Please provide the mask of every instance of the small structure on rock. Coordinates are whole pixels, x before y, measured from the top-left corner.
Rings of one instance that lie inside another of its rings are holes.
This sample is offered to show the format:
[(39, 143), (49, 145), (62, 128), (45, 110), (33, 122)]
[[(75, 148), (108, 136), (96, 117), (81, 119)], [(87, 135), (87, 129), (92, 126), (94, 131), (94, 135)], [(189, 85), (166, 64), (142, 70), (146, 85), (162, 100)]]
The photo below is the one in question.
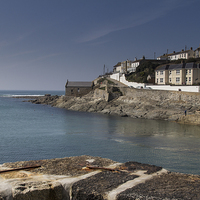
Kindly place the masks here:
[(67, 79), (67, 82), (65, 86), (65, 96), (72, 96), (79, 97), (87, 94), (91, 91), (93, 90), (94, 84), (93, 82), (76, 82), (68, 81)]

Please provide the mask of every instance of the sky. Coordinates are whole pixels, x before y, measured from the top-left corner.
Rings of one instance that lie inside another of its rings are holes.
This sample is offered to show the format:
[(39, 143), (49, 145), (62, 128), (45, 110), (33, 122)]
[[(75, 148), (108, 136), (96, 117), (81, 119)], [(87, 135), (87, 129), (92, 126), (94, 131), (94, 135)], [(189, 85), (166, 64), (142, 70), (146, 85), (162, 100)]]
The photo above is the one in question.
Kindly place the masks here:
[(199, 18), (200, 0), (0, 0), (0, 90), (64, 90), (66, 81), (92, 81), (103, 74), (105, 64), (106, 72), (110, 72), (117, 63), (127, 60), (141, 59), (144, 55), (148, 60), (160, 56), (167, 52), (180, 51), (183, 49), (193, 47), (194, 50), (200, 46), (200, 22)]

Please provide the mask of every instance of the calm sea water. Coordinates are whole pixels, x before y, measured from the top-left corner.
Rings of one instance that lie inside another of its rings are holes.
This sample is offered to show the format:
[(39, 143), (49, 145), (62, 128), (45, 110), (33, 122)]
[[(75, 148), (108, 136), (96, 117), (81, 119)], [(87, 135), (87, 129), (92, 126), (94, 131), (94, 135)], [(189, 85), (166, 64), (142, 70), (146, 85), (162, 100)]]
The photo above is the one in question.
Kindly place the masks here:
[(22, 101), (25, 99), (10, 98), (14, 95), (43, 95), (47, 93), (63, 95), (65, 91), (0, 91), (0, 164), (7, 162), (56, 158), (84, 155), (100, 156), (105, 158), (109, 158), (118, 162), (135, 161), (157, 165), (172, 171), (187, 173), (200, 174), (200, 126), (183, 125), (166, 121), (125, 118), (100, 114), (92, 113), (69, 111), (44, 105), (37, 105)]

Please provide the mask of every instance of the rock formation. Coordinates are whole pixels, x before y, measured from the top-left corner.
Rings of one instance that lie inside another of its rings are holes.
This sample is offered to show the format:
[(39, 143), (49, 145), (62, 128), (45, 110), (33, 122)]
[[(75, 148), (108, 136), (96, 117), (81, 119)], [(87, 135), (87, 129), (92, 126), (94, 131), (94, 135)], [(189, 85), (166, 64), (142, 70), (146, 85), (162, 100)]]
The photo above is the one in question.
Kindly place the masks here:
[[(176, 121), (176, 122), (199, 125), (200, 123), (199, 117), (200, 103), (200, 93), (190, 93), (178, 91), (161, 91), (140, 89), (136, 89), (123, 86), (114, 86), (119, 89), (113, 91), (113, 85), (110, 90), (108, 86), (108, 88), (104, 90), (97, 88), (93, 91), (86, 95), (82, 97), (59, 96), (52, 96), (38, 97), (33, 100), (28, 100), (33, 103), (40, 104), (46, 104), (54, 106), (61, 108), (78, 111), (95, 112), (107, 114), (132, 117), (133, 118), (158, 119)], [(187, 114), (185, 117), (185, 110)]]
[[(0, 166), (0, 199), (13, 200), (81, 200), (115, 200), (136, 199), (140, 200), (149, 199), (155, 199), (160, 200), (165, 199), (169, 200), (174, 199), (191, 199), (195, 200), (200, 199), (200, 194), (199, 190), (200, 186), (200, 176), (196, 175), (189, 175), (169, 172), (161, 167), (134, 162), (118, 163), (109, 159), (89, 156), (76, 156), (78, 157), (59, 158), (47, 160), (27, 161), (23, 161), (12, 163), (5, 163)], [(20, 168), (34, 165), (40, 166), (29, 170), (16, 170)], [(7, 171), (12, 169), (15, 168), (15, 171)]]

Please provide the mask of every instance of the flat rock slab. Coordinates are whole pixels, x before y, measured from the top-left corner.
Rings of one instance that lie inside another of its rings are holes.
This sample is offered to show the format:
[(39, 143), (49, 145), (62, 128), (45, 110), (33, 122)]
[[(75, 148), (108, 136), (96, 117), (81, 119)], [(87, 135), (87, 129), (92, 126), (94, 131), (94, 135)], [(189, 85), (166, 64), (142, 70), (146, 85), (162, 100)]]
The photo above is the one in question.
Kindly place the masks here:
[[(200, 199), (200, 194), (199, 190), (200, 186), (200, 176), (189, 175), (176, 173), (171, 173), (161, 167), (135, 162), (118, 163), (109, 159), (89, 156), (79, 156), (77, 157), (58, 158), (54, 159), (31, 161), (23, 161), (12, 163), (5, 163), (0, 166), (0, 171), (14, 169), (23, 168), (23, 170), (17, 170), (0, 173), (0, 200), (4, 199), (11, 200), (66, 200), (110, 200), (141, 199)], [(38, 168), (24, 169), (25, 167), (38, 165)]]
[(126, 199), (133, 200), (138, 199), (145, 200), (149, 199), (156, 200), (164, 200), (162, 199), (169, 200), (189, 200), (187, 199), (195, 200), (199, 200), (200, 198), (200, 176), (183, 174), (177, 173), (166, 173), (168, 174), (163, 174), (152, 179), (148, 180), (144, 183), (142, 183), (121, 193), (117, 196), (117, 200), (128, 200)]
[(22, 161), (11, 163), (5, 163), (4, 162), (3, 167), (14, 168), (19, 168), (24, 167), (38, 165), (42, 165), (40, 166), (42, 167), (31, 170), (32, 173), (39, 174), (60, 175), (73, 176), (77, 176), (81, 175), (86, 174), (89, 172), (85, 170), (82, 170), (83, 167), (85, 167), (90, 164), (101, 167), (110, 165), (116, 163), (116, 162), (109, 159), (97, 157), (85, 156), (76, 156), (78, 157), (73, 157), (59, 158), (43, 160), (26, 161)]

